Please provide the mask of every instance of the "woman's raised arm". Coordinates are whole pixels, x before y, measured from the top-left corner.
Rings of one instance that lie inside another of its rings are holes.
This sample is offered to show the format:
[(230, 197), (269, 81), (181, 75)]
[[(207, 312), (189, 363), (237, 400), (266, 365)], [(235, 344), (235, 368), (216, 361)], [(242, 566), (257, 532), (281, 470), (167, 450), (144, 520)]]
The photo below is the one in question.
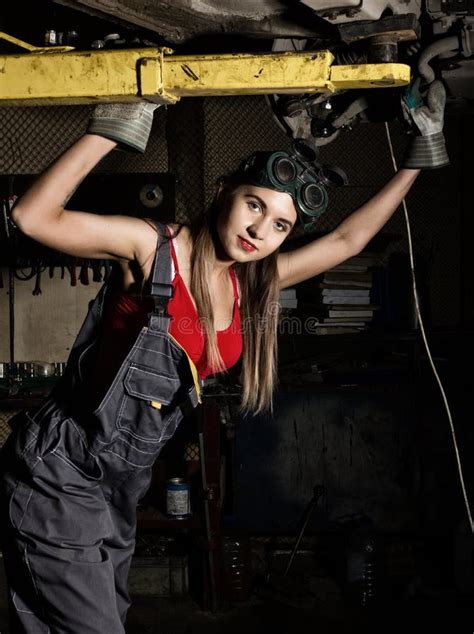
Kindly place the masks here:
[(419, 93), (419, 80), (415, 80), (402, 97), (402, 106), (406, 117), (411, 123), (417, 134), (410, 145), (401, 170), (371, 199), (350, 215), (333, 231), (322, 238), (292, 252), (281, 254), (278, 259), (278, 269), (281, 288), (296, 284), (335, 266), (360, 252), (370, 240), (386, 223), (398, 207), (414, 182), (421, 168), (433, 168), (442, 167), (449, 164), (443, 133), (444, 111), (446, 96), (443, 84), (437, 79), (428, 88), (424, 103)]
[(337, 265), (360, 252), (370, 240), (386, 223), (396, 210), (414, 182), (420, 170), (416, 169), (402, 169), (372, 198), (349, 216), (334, 230), (328, 234), (302, 247), (278, 256), (278, 268), (281, 288), (297, 284)]
[(46, 170), (17, 202), (12, 210), (12, 220), (28, 236), (49, 247), (74, 256), (88, 258), (137, 260), (140, 246), (146, 243), (154, 232), (142, 219), (121, 215), (102, 215), (64, 209), (68, 201), (82, 181), (102, 158), (120, 143), (139, 151), (144, 151), (150, 130), (155, 104), (139, 104), (126, 105), (116, 104), (99, 106), (92, 117), (89, 129), (90, 133), (83, 136)]

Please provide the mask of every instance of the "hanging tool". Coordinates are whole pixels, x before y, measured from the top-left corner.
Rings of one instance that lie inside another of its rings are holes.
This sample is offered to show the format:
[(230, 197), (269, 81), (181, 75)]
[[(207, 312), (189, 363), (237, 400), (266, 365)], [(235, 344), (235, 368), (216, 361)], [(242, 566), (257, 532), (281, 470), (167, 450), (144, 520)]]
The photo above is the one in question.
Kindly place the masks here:
[(35, 281), (35, 285), (34, 289), (31, 293), (35, 296), (42, 294), (41, 287), (41, 275), (42, 271), (41, 262), (42, 261), (38, 260), (35, 267), (35, 272), (36, 276)]
[(70, 273), (71, 279), (70, 285), (73, 286), (77, 286), (77, 276), (76, 272), (77, 260), (78, 259), (73, 257), (71, 260), (71, 264), (67, 267)]
[(82, 285), (89, 285), (88, 260), (80, 260), (80, 270), (79, 279)]
[(15, 341), (15, 317), (14, 306), (15, 290), (14, 279), (15, 281), (14, 270), (10, 265), (9, 270), (9, 334), (10, 356), (10, 363), (14, 363), (15, 357), (14, 343)]
[(13, 269), (13, 273), (14, 277), (20, 281), (28, 281), (32, 279), (35, 275), (36, 273), (36, 268), (35, 266), (31, 266), (29, 272), (25, 272), (24, 268)]
[(102, 280), (101, 269), (101, 265), (100, 261), (94, 260), (91, 261), (91, 266), (93, 274), (92, 278), (93, 282), (101, 282)]

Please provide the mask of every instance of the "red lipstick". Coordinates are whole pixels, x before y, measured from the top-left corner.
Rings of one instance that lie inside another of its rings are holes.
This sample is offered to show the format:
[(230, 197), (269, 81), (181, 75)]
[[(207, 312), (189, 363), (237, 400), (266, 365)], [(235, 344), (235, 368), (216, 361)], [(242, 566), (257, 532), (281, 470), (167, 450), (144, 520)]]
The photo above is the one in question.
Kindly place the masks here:
[(239, 236), (238, 237), (239, 243), (242, 249), (243, 249), (248, 252), (254, 252), (258, 248), (250, 242), (243, 238)]

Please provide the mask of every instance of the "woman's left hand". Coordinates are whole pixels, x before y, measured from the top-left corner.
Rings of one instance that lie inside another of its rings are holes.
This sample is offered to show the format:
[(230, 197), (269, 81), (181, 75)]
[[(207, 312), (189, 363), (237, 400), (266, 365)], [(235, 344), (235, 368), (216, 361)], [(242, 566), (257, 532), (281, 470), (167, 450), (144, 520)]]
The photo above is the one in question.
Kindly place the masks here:
[(443, 132), (445, 103), (446, 103), (446, 92), (443, 84), (440, 80), (436, 80), (431, 83), (423, 101), (418, 91), (419, 81), (417, 79), (401, 100), (405, 117), (417, 131), (418, 135), (413, 139), (404, 162), (403, 167), (410, 169), (442, 167), (449, 164), (449, 158), (446, 150)]

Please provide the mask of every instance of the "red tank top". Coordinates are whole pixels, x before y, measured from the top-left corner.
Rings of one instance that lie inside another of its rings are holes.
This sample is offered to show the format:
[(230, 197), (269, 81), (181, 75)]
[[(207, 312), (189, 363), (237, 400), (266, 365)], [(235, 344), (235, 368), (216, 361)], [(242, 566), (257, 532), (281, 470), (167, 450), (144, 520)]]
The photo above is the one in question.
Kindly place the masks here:
[[(185, 284), (180, 274), (173, 240), (171, 240), (171, 249), (175, 272), (173, 283), (174, 290), (172, 299), (168, 305), (168, 312), (173, 318), (170, 325), (170, 333), (186, 351), (196, 366), (199, 374), (203, 379), (215, 372), (207, 363), (205, 356), (205, 337), (199, 322), (199, 317)], [(217, 331), (217, 343), (225, 368), (228, 369), (237, 363), (242, 351), (242, 339), (240, 313), (238, 301), (238, 292), (235, 272), (231, 267), (230, 272), (234, 293), (234, 301), (232, 322), (226, 329)]]
[[(95, 363), (88, 382), (90, 396), (94, 402), (98, 403), (115, 376), (143, 326), (147, 323), (148, 314), (154, 309), (154, 302), (150, 296), (142, 297), (133, 296), (119, 290), (110, 289), (104, 307), (101, 338)], [(168, 312), (173, 318), (170, 324), (169, 332), (185, 350), (196, 366), (199, 375), (203, 379), (214, 373), (213, 368), (208, 365), (205, 355), (205, 338), (199, 323), (199, 318), (186, 286), (180, 274), (173, 240), (171, 240), (171, 250), (175, 271), (173, 282), (173, 296), (168, 305)], [(237, 284), (235, 272), (231, 267), (230, 274), (234, 291), (233, 320), (227, 329), (217, 331), (217, 343), (225, 368), (228, 369), (237, 363), (242, 351), (242, 336)]]

